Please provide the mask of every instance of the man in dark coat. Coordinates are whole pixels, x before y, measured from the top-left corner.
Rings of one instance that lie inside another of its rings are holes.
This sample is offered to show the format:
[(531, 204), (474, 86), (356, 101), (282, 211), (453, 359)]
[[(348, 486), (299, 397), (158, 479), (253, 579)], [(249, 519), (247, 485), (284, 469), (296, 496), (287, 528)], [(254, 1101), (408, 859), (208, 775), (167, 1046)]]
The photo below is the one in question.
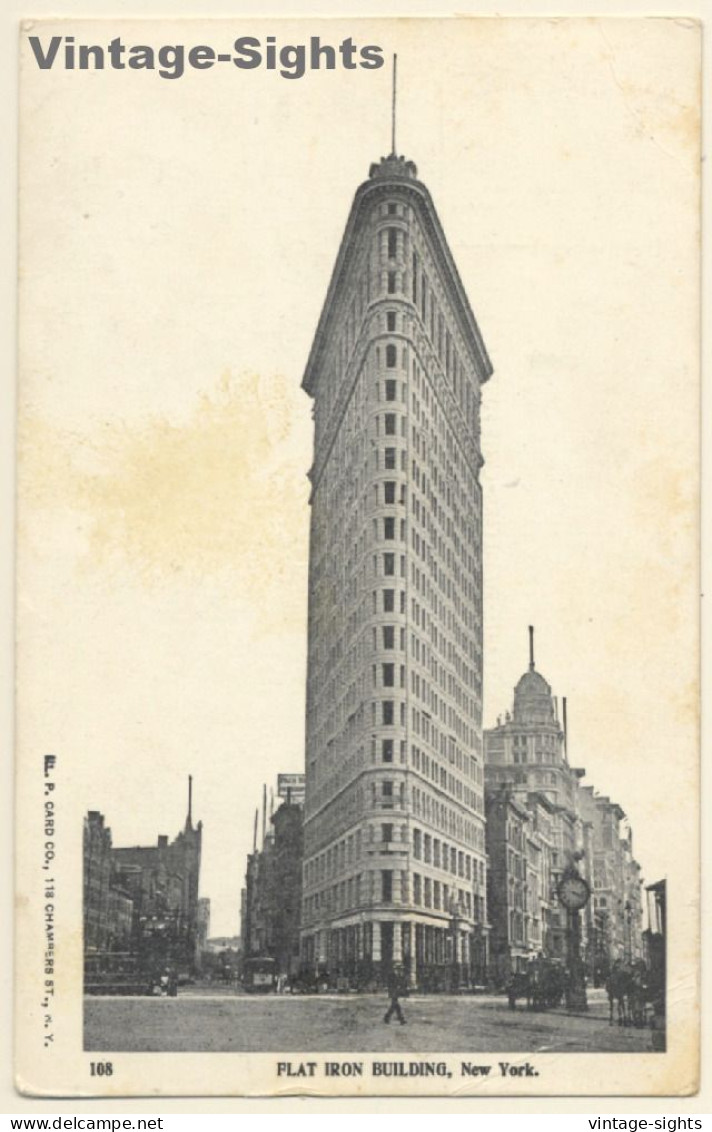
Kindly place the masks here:
[(394, 968), (389, 972), (387, 984), (387, 990), (390, 1000), (390, 1005), (384, 1017), (384, 1022), (389, 1025), (392, 1015), (396, 1016), (402, 1026), (406, 1023), (399, 1000), (400, 996), (404, 993), (405, 989), (404, 980), (401, 972), (398, 969)]

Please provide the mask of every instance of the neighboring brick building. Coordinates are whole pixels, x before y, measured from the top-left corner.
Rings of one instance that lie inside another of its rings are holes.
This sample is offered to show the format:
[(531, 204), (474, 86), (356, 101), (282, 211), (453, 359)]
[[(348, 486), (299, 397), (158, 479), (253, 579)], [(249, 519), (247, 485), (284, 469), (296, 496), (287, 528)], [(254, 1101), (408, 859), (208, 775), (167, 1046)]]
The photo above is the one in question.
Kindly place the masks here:
[(295, 973), (299, 969), (300, 955), (300, 925), (301, 919), (304, 806), (284, 801), (272, 817), (274, 832), (270, 862), (269, 881), (273, 896), (272, 905), (270, 952), (277, 960), (280, 972)]
[(492, 729), (485, 731), (486, 783), (493, 790), (502, 783), (507, 783), (526, 797), (530, 793), (537, 793), (547, 800), (551, 808), (549, 852), (549, 880), (543, 917), (542, 934), (547, 955), (564, 960), (566, 956), (566, 915), (555, 899), (555, 887), (571, 855), (581, 846), (582, 836), (577, 805), (579, 780), (583, 772), (569, 765), (564, 732), (550, 685), (536, 669), (534, 661), (533, 631), (530, 627), (530, 661), (528, 670), (516, 684), (512, 711)]
[(111, 949), (110, 891), (112, 879), (112, 850), (111, 831), (105, 824), (103, 815), (97, 811), (89, 811), (84, 821), (83, 832), (83, 915), (85, 951), (100, 951)]
[(633, 856), (631, 829), (621, 832), (621, 824), (626, 816), (622, 808), (606, 796), (597, 794), (590, 786), (582, 790), (588, 811), (592, 814), (593, 834), (593, 934), (594, 972), (597, 982), (603, 981), (611, 963), (617, 959), (640, 959), (643, 955), (642, 928), (643, 908), (641, 868)]
[(488, 862), (488, 910), (490, 922), (490, 975), (498, 983), (505, 983), (513, 972), (522, 970), (531, 953), (532, 941), (528, 928), (530, 867), (529, 850), (530, 840), (528, 811), (507, 783), (502, 783), (494, 790), (485, 789), (485, 804)]
[(202, 822), (193, 827), (189, 786), (189, 809), (184, 829), (171, 843), (165, 835), (159, 835), (156, 846), (112, 847), (111, 831), (106, 826), (102, 814), (91, 810), (84, 822), (84, 943), (85, 955), (111, 951), (126, 951), (138, 956), (147, 966), (168, 962), (187, 970), (194, 970), (197, 961), (199, 937), (198, 914), (198, 892), (201, 852)]
[(85, 954), (95, 954), (105, 952), (129, 952), (132, 946), (134, 918), (134, 902), (117, 869), (113, 855), (111, 831), (105, 824), (104, 816), (97, 811), (89, 811), (84, 821), (83, 842), (83, 917)]
[(303, 839), (303, 805), (286, 799), (270, 817), (270, 829), (266, 831), (261, 849), (254, 848), (247, 860), (245, 883), (241, 896), (241, 932), (244, 956), (271, 956), (277, 960), (279, 974), (295, 974), (300, 966), (299, 940), (302, 888)]
[[(587, 974), (600, 984), (613, 958), (639, 958), (642, 952), (642, 911), (640, 867), (632, 855), (632, 834), (621, 836), (620, 823), (625, 816), (620, 806), (581, 783), (584, 771), (569, 765), (565, 729), (559, 721), (558, 704), (547, 681), (535, 669), (532, 631), (530, 627), (530, 664), (515, 688), (513, 710), (484, 733), (488, 852), (490, 860), (489, 904), (492, 927), (493, 974), (520, 966), (525, 953), (567, 960), (567, 918), (557, 898), (557, 884), (574, 852), (584, 851), (579, 868), (591, 887), (592, 897), (581, 912), (581, 948)], [(526, 885), (523, 879), (524, 839), (528, 839)]]
[(511, 974), (524, 969), (527, 960), (538, 954), (555, 955), (551, 939), (551, 910), (555, 896), (552, 892), (552, 828), (556, 810), (546, 795), (515, 786), (512, 782), (502, 781), (487, 788), (485, 794), (488, 864), (488, 911), (491, 924), (489, 978), (500, 984), (506, 982)]

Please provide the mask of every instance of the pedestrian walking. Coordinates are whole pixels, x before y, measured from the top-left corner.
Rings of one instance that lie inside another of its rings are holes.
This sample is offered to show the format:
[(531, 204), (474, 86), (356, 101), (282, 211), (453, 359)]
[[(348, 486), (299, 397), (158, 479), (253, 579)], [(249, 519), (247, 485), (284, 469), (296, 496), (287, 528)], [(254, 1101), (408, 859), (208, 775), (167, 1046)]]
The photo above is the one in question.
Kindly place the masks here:
[(387, 985), (387, 989), (390, 1000), (390, 1005), (384, 1017), (384, 1022), (388, 1025), (394, 1014), (401, 1025), (407, 1024), (400, 1004), (399, 999), (405, 992), (405, 987), (404, 980), (400, 971), (394, 968), (389, 973)]

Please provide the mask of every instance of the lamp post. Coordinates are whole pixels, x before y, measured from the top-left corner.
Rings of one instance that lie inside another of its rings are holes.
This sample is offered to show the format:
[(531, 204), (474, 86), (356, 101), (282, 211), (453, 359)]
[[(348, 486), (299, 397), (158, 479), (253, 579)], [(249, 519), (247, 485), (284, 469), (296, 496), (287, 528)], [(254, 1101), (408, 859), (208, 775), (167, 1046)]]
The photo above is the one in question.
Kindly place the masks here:
[(608, 976), (610, 968), (609, 937), (608, 912), (604, 908), (595, 912), (596, 920), (596, 978), (595, 985), (599, 986), (603, 984)]
[(590, 898), (591, 893), (588, 883), (579, 872), (577, 864), (585, 854), (580, 850), (573, 854), (560, 879), (557, 890), (559, 900), (566, 910), (567, 926), (567, 955), (568, 977), (566, 991), (566, 1005), (569, 1010), (587, 1011), (587, 1003), (584, 967), (581, 955), (581, 924), (580, 913)]
[(454, 994), (459, 990), (460, 982), (459, 937), (459, 924), (465, 913), (462, 900), (453, 895), (450, 902), (452, 945), (452, 963), (451, 986)]
[(475, 923), (472, 934), (471, 977), (473, 984), (481, 984), (485, 981), (483, 947), (483, 931), (481, 923)]

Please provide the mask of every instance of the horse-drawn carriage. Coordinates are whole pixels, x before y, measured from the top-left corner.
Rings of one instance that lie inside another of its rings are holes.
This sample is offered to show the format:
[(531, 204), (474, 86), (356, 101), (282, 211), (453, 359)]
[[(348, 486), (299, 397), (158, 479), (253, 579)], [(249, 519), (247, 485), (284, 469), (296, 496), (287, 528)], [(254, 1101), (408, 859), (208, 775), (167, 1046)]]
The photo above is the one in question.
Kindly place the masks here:
[(525, 999), (527, 1010), (543, 1010), (556, 1008), (562, 1003), (565, 987), (565, 971), (561, 961), (540, 958), (529, 963), (526, 968), (512, 975), (506, 987), (507, 996), (510, 1009), (515, 1010), (518, 998)]
[(618, 959), (613, 963), (605, 984), (609, 1002), (609, 1024), (613, 1024), (616, 1019), (619, 1026), (632, 1026), (642, 1029), (648, 1022), (649, 1007), (655, 998), (657, 991), (644, 960), (628, 961)]

